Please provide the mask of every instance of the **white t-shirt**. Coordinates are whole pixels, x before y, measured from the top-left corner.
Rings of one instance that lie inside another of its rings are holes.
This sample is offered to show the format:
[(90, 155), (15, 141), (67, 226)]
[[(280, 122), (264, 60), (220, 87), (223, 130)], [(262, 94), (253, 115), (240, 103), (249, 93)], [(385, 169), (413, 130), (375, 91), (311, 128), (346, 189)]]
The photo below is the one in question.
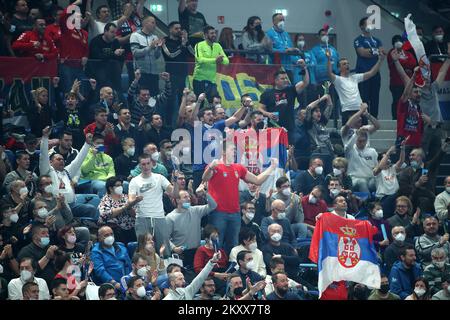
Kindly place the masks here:
[(397, 176), (397, 172), (394, 166), (392, 166), (386, 170), (382, 170), (376, 177), (376, 196), (381, 197), (394, 194), (398, 191), (399, 187)]
[(361, 72), (357, 74), (354, 74), (348, 77), (336, 76), (334, 83), (337, 92), (341, 103), (342, 108), (342, 112), (359, 110), (361, 105), (362, 101), (358, 87), (358, 83), (363, 81), (364, 76)]
[[(340, 132), (343, 144), (344, 144), (344, 147), (346, 147), (350, 141), (354, 134), (355, 135), (357, 130), (352, 128), (348, 129), (347, 135), (343, 135), (344, 127), (342, 127)], [(368, 137), (367, 146), (370, 146), (370, 133), (375, 131), (375, 129), (374, 125), (363, 125), (365, 126), (361, 126), (361, 128), (365, 128), (367, 129), (369, 133)]]
[(143, 178), (142, 174), (132, 179), (129, 185), (129, 194), (138, 195), (136, 196), (143, 195), (143, 200), (136, 205), (136, 218), (165, 218), (165, 215), (163, 207), (163, 193), (171, 183), (163, 176), (153, 172), (149, 178)]
[(351, 177), (362, 178), (373, 178), (373, 170), (378, 163), (378, 155), (375, 149), (366, 146), (363, 150), (359, 150), (356, 146), (355, 142), (356, 140), (356, 134), (350, 140), (348, 145), (346, 146), (345, 153), (346, 157), (348, 160), (348, 173)]
[[(354, 216), (346, 213), (344, 218), (352, 220), (356, 220)], [(329, 213), (331, 213), (338, 216), (343, 217), (341, 216), (333, 210)]]

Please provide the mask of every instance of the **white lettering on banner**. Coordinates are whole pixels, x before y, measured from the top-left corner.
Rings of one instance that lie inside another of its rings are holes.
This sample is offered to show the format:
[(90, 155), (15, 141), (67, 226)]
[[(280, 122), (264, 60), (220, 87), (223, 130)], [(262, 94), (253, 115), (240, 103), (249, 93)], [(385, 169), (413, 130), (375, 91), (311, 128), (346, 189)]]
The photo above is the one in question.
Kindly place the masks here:
[(80, 8), (76, 5), (72, 5), (68, 6), (67, 11), (68, 13), (72, 12), (72, 14), (67, 18), (66, 25), (69, 30), (74, 30), (72, 29), (80, 30), (81, 28), (81, 17), (82, 17)]
[(450, 81), (445, 81), (438, 91), (438, 98), (440, 102), (446, 102), (450, 101)]
[(381, 10), (379, 6), (375, 5), (372, 5), (368, 7), (366, 11), (367, 14), (371, 14), (368, 18), (367, 22), (367, 26), (370, 26), (372, 30), (377, 29), (375, 30), (380, 30), (381, 28)]

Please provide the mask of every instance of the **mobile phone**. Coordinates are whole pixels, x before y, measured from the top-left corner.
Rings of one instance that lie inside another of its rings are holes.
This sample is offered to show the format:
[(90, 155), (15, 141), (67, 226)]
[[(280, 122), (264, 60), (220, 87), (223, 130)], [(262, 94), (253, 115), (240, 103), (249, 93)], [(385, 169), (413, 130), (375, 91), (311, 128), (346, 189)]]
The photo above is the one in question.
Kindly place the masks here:
[(401, 136), (399, 136), (396, 141), (395, 145), (396, 149), (399, 149), (400, 148), (402, 143), (406, 138)]
[(428, 175), (428, 169), (423, 168), (422, 171), (422, 175)]

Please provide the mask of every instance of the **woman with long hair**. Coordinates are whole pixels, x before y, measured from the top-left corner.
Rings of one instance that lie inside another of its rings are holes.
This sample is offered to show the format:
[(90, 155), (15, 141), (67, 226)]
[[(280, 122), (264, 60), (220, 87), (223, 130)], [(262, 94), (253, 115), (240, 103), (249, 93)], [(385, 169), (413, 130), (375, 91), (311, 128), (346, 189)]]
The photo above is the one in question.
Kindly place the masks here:
[[(258, 16), (253, 16), (247, 19), (247, 25), (243, 28), (242, 41), (242, 46), (243, 50), (250, 50), (258, 52), (264, 52), (272, 49), (271, 42), (262, 29), (261, 20)], [(254, 61), (260, 63), (264, 63), (266, 59), (267, 55), (255, 54), (246, 54), (246, 58)]]
[(405, 300), (431, 300), (430, 287), (428, 282), (425, 278), (421, 277), (417, 279), (416, 279), (414, 283), (414, 289), (412, 294), (405, 298)]

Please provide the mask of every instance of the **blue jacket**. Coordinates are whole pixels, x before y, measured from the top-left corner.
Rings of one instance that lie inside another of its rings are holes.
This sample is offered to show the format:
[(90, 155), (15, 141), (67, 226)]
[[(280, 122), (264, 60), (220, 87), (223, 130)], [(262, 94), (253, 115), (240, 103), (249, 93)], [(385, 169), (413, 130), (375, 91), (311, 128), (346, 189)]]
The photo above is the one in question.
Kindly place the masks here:
[(275, 220), (270, 216), (266, 217), (264, 217), (261, 222), (261, 229), (263, 236), (267, 242), (268, 240), (269, 242), (270, 238), (268, 231), (268, 227), (272, 224), (276, 223), (282, 226), (283, 232), (282, 239), (279, 241), (295, 246), (296, 244), (296, 238), (291, 225), (288, 219), (284, 218), (279, 220)]
[(132, 271), (131, 261), (126, 248), (121, 242), (115, 242), (113, 246), (115, 252), (114, 254), (110, 251), (102, 247), (100, 243), (96, 243), (92, 249), (91, 256), (94, 265), (93, 278), (94, 282), (98, 285), (109, 282), (114, 279), (115, 281), (120, 283), (122, 277), (128, 274)]
[[(267, 37), (272, 41), (272, 48), (273, 52), (281, 53), (286, 52), (286, 49), (294, 47), (290, 35), (286, 31), (278, 32), (273, 27), (266, 32)], [(292, 61), (294, 58), (296, 62), (299, 58), (299, 56), (295, 56), (295, 57), (291, 55), (281, 54), (281, 63), (286, 70), (293, 70)], [(268, 63), (273, 64), (273, 55), (269, 55), (270, 58)]]
[[(308, 51), (303, 51), (303, 54), (305, 58), (306, 66), (307, 64), (310, 79), (309, 82), (314, 85), (316, 84), (316, 69), (315, 71), (316, 65), (316, 60), (314, 56)], [(299, 74), (301, 70), (301, 69), (296, 63), (300, 57), (301, 56), (291, 56), (292, 61), (290, 62), (294, 65), (293, 70), (294, 84), (295, 84), (303, 80), (304, 76)]]
[[(403, 300), (413, 292), (414, 280), (422, 276), (422, 271), (419, 264), (415, 263), (414, 268), (407, 270), (402, 262), (403, 261), (397, 261), (393, 266), (390, 273), (389, 278), (390, 288), (390, 292), (399, 295), (402, 300)], [(410, 273), (408, 273), (412, 271), (412, 278)]]
[[(310, 50), (311, 54), (314, 58), (316, 63), (315, 72), (315, 80), (317, 83), (321, 83), (325, 81), (330, 81), (328, 74), (328, 59), (326, 55), (326, 45), (322, 44), (318, 44)], [(329, 45), (329, 47), (331, 54), (332, 67), (335, 74), (339, 74), (338, 61), (339, 63), (339, 55), (337, 51), (333, 46)]]

